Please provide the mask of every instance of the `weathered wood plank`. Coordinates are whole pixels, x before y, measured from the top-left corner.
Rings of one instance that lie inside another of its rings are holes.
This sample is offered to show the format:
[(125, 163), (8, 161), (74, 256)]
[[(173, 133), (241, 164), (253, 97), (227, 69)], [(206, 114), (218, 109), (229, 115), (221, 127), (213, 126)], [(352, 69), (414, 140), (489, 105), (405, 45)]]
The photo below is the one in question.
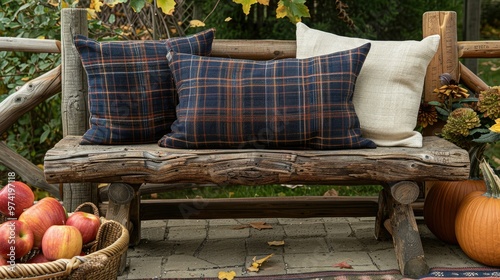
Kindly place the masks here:
[(419, 187), (415, 182), (409, 181), (401, 181), (390, 185), (390, 192), (394, 200), (402, 204), (409, 204), (417, 200), (417, 199), (419, 195)]
[[(457, 47), (457, 17), (456, 12), (433, 11), (424, 13), (423, 18), (423, 36), (425, 37), (436, 34), (439, 34), (441, 38), (439, 47), (436, 54), (429, 64), (425, 78), (424, 95), (425, 101), (437, 100), (437, 96), (433, 92), (434, 89), (440, 85), (439, 76), (444, 73), (450, 73), (455, 79), (459, 78), (458, 52)], [(429, 135), (435, 135), (432, 131)]]
[[(86, 9), (63, 9), (61, 12), (61, 40), (62, 72), (62, 92), (61, 111), (62, 117), (63, 135), (83, 135), (87, 128), (87, 123), (89, 114), (87, 108), (87, 83), (85, 71), (84, 71), (77, 51), (73, 45), (73, 39), (76, 34), (88, 35), (87, 14)], [(73, 211), (79, 204), (86, 202), (92, 202), (97, 205), (98, 197), (98, 193), (97, 186), (90, 184), (82, 184), (68, 181), (63, 187), (64, 203), (65, 208), (69, 211)]]
[[(295, 218), (318, 217), (366, 217), (375, 216), (378, 206), (376, 197), (342, 197), (305, 196), (301, 197), (272, 197), (216, 199), (172, 199), (164, 200), (160, 199), (150, 200), (142, 200), (140, 211), (142, 220), (169, 219), (212, 219), (235, 218), (268, 218), (272, 217)], [(100, 211), (107, 212), (108, 203), (100, 203)]]
[(3, 100), (0, 104), (0, 135), (4, 132), (24, 114), (30, 111), (42, 102), (61, 91), (61, 67), (57, 65), (57, 67), (48, 72), (43, 75), (32, 80), (23, 85), (20, 89)]
[[(130, 203), (134, 197), (134, 189), (129, 185), (121, 183), (114, 183), (109, 186), (109, 199), (108, 208), (106, 214), (106, 219), (116, 221), (122, 224), (125, 228), (130, 229), (130, 216), (129, 218)], [(122, 275), (126, 267), (127, 252), (125, 251), (121, 257), (120, 263), (118, 271), (119, 275)]]
[(50, 40), (22, 38), (12, 37), (0, 37), (0, 51), (12, 51), (21, 52), (44, 53), (61, 53), (61, 45), (60, 41), (56, 40)]
[(469, 69), (464, 65), (461, 62), (460, 65), (461, 81), (474, 92), (478, 92), (487, 90), (489, 87), (485, 82)]
[[(141, 220), (174, 219), (212, 219), (235, 218), (267, 218), (274, 217), (293, 218), (328, 217), (375, 217), (378, 208), (377, 197), (314, 197), (307, 196), (303, 197), (264, 197), (242, 198), (220, 199), (177, 199), (163, 200), (159, 199), (151, 200), (142, 200), (141, 205)], [(415, 216), (422, 216), (423, 202), (416, 202), (411, 204)], [(105, 214), (107, 212), (108, 202), (99, 203), (100, 212)], [(232, 211), (238, 211), (236, 214)]]
[(213, 43), (211, 56), (245, 59), (266, 60), (288, 58), (296, 58), (296, 41), (292, 40), (239, 40), (215, 39)]
[(424, 148), (381, 147), (374, 149), (342, 150), (240, 150), (232, 149), (210, 150), (190, 150), (162, 148), (155, 144), (125, 146), (79, 145), (81, 136), (67, 136), (52, 149), (47, 152), (45, 158), (45, 173), (47, 181), (52, 183), (65, 182), (120, 182), (136, 184), (145, 183), (213, 183), (219, 185), (239, 184), (246, 185), (287, 184), (320, 184), (351, 183), (356, 184), (382, 182), (437, 180), (467, 180), (469, 169), (469, 159), (467, 151), (459, 148), (447, 141), (435, 136), (424, 137)]
[(45, 180), (44, 174), (42, 170), (31, 162), (14, 151), (8, 147), (5, 143), (0, 141), (0, 163), (1, 163), (11, 170), (12, 170), (19, 176), (27, 183), (31, 186), (43, 189), (48, 192), (55, 197), (60, 198), (59, 187), (55, 185), (48, 184)]
[(415, 278), (425, 275), (429, 272), (429, 267), (426, 262), (422, 244), (413, 211), (410, 205), (401, 204), (394, 200), (390, 194), (390, 190), (384, 189), (388, 194), (385, 196), (387, 200), (387, 206), (390, 218), (390, 228), (389, 232), (392, 232), (393, 242), (399, 267), (403, 275)]
[(459, 57), (464, 58), (500, 58), (500, 41), (457, 41), (458, 49), (458, 53)]

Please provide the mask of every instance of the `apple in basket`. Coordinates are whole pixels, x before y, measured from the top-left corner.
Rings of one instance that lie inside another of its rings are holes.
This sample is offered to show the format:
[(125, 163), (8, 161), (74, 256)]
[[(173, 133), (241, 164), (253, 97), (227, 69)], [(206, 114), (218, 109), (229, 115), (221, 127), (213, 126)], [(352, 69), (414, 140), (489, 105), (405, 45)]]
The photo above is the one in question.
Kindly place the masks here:
[(100, 219), (96, 215), (89, 213), (81, 211), (77, 211), (71, 214), (70, 214), (66, 222), (66, 225), (70, 225), (75, 227), (79, 230), (82, 235), (83, 244), (86, 244), (90, 242), (95, 240), (100, 226)]
[(54, 225), (49, 227), (45, 233), (42, 240), (41, 247), (43, 254), (47, 259), (51, 261), (59, 259), (69, 259), (80, 254), (82, 250), (82, 237), (80, 231), (76, 227), (67, 225)]
[(6, 260), (14, 261), (24, 256), (29, 253), (33, 246), (34, 239), (34, 235), (29, 226), (29, 225), (22, 221), (16, 220), (11, 220), (4, 223), (0, 225), (0, 256)]
[(39, 253), (37, 254), (27, 261), (27, 263), (40, 263), (51, 262), (42, 254), (44, 253)]
[(34, 248), (40, 248), (42, 238), (45, 232), (50, 226), (55, 225), (62, 225), (66, 222), (67, 215), (66, 211), (62, 205), (57, 199), (50, 197), (45, 197), (26, 210), (20, 215), (19, 220), (27, 223), (33, 232), (34, 236)]
[(0, 191), (0, 211), (4, 216), (14, 218), (18, 218), (25, 209), (28, 208), (34, 204), (34, 194), (30, 187), (23, 183), (19, 181), (13, 181), (4, 186)]
[(0, 266), (9, 265), (7, 262), (7, 260), (6, 260), (2, 257), (0, 257)]

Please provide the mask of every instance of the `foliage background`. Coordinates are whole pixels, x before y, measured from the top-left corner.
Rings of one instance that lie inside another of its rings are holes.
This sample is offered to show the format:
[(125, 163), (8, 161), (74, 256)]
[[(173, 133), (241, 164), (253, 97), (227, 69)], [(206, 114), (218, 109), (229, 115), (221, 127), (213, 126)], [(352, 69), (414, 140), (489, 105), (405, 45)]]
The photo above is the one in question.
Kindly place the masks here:
[[(188, 0), (179, 2), (191, 4), (182, 6), (173, 16), (166, 16), (153, 7), (147, 7), (138, 14), (131, 13), (129, 7), (120, 4), (113, 8), (104, 7), (98, 18), (89, 22), (91, 37), (103, 40), (122, 39), (140, 39), (163, 38), (195, 33), (206, 28), (213, 27), (217, 29), (216, 38), (269, 39), (295, 39), (295, 26), (287, 19), (276, 19), (275, 14), (276, 0), (270, 0), (270, 6), (253, 5), (249, 16), (244, 15), (240, 6), (229, 0)], [(422, 35), (421, 25), (422, 13), (431, 10), (450, 10), (458, 12), (458, 19), (462, 18), (463, 0), (448, 0), (444, 1), (428, 0), (401, 1), (397, 0), (376, 0), (366, 1), (344, 0), (349, 6), (347, 10), (356, 27), (351, 28), (336, 16), (335, 1), (306, 0), (312, 18), (304, 18), (303, 22), (310, 27), (342, 35), (382, 40), (391, 40), (420, 39)], [(7, 132), (0, 136), (0, 141), (5, 141), (9, 147), (36, 164), (42, 164), (44, 153), (62, 137), (60, 106), (60, 95), (51, 98), (30, 112), (24, 115)], [(0, 11), (0, 36), (48, 39), (60, 40), (60, 6), (51, 5), (48, 1), (16, 0), (1, 0)], [(39, 54), (2, 51), (0, 55), (0, 102), (15, 91), (17, 87), (53, 68), (60, 63), (60, 54)], [(498, 17), (500, 10), (500, 2), (493, 0), (483, 0), (482, 29), (483, 39), (498, 39), (500, 24)], [(500, 83), (496, 73), (498, 60), (482, 61), (480, 73), (488, 84), (495, 85)], [(199, 19), (205, 21), (206, 26), (202, 28), (188, 28), (190, 19)], [(71, 1), (71, 6), (88, 7), (90, 1)], [(0, 178), (5, 185), (6, 168), (0, 161)], [(161, 18), (153, 18), (159, 13)], [(231, 16), (230, 22), (225, 20)]]

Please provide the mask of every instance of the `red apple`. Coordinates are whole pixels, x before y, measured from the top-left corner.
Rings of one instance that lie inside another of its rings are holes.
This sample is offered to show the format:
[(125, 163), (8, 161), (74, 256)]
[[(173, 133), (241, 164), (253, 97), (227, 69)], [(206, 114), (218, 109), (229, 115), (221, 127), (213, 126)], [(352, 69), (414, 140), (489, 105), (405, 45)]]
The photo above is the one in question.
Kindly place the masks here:
[(7, 260), (3, 259), (5, 258), (0, 257), (0, 266), (9, 265), (7, 262)]
[(4, 186), (0, 191), (0, 212), (5, 216), (13, 218), (18, 218), (25, 209), (33, 205), (34, 201), (34, 194), (30, 187), (23, 183), (18, 181), (13, 181)]
[(34, 240), (34, 234), (26, 223), (22, 221), (16, 220), (11, 220), (4, 223), (0, 225), (0, 256), (6, 260), (16, 261), (14, 259), (18, 259), (29, 253), (33, 246)]
[(93, 214), (80, 211), (78, 211), (71, 214), (68, 218), (65, 224), (75, 226), (79, 230), (82, 235), (83, 244), (86, 244), (90, 242), (95, 240), (98, 230), (100, 226), (100, 218)]
[(80, 254), (82, 250), (82, 237), (79, 231), (76, 227), (72, 226), (64, 225), (54, 225), (50, 227), (45, 233), (42, 240), (42, 251), (44, 255), (47, 259), (51, 261), (59, 259), (69, 259)]
[(56, 199), (51, 197), (45, 197), (23, 212), (19, 218), (19, 220), (27, 223), (33, 232), (34, 236), (34, 248), (40, 248), (42, 238), (45, 232), (50, 226), (55, 225), (62, 225), (65, 223), (67, 214), (64, 208), (60, 202)]
[(27, 263), (40, 263), (51, 262), (42, 254), (44, 253), (39, 253), (37, 254), (27, 261)]

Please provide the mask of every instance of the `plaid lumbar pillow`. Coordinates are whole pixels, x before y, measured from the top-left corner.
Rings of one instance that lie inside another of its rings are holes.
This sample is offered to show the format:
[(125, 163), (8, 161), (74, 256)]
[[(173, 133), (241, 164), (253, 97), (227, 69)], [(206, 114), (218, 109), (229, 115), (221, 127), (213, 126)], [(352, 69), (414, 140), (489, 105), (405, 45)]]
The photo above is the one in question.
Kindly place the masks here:
[(159, 142), (160, 146), (174, 148), (306, 148), (321, 149), (374, 148), (375, 144), (370, 140), (362, 138), (360, 134), (359, 122), (351, 102), (356, 79), (370, 47), (369, 43), (358, 48), (337, 53), (305, 59), (287, 59), (271, 61), (257, 61), (198, 56), (172, 52), (168, 55), (169, 63), (179, 93), (179, 104), (177, 108), (177, 119), (172, 126), (172, 132), (165, 135)]
[(88, 88), (90, 119), (90, 129), (84, 134), (81, 144), (113, 144), (154, 143), (170, 130), (170, 126), (175, 119), (175, 107), (178, 103), (175, 87), (168, 64), (165, 58), (168, 49), (200, 55), (210, 55), (215, 30), (211, 29), (191, 36), (174, 38), (166, 40), (97, 42), (81, 35), (76, 36), (74, 42), (79, 53), (88, 78)]

